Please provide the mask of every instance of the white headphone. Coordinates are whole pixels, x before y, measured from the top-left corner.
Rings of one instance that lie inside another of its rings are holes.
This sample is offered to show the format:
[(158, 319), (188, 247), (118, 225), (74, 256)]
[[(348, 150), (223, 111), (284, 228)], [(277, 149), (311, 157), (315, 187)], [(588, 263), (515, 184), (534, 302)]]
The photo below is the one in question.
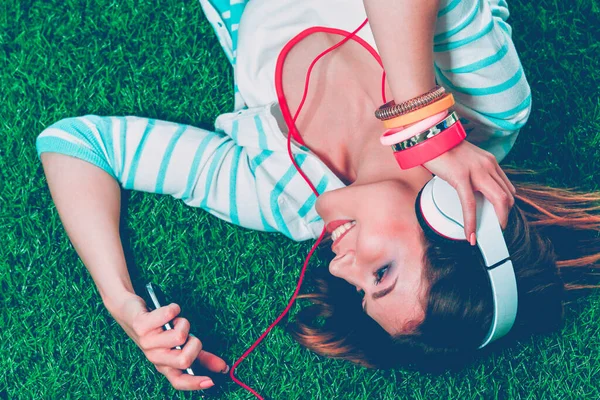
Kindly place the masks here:
[[(477, 244), (483, 256), (492, 288), (494, 309), (493, 321), (486, 337), (479, 349), (507, 334), (513, 326), (517, 314), (518, 298), (516, 279), (512, 263), (502, 232), (498, 218), (491, 203), (481, 193), (476, 192), (477, 225), (476, 230)], [(444, 237), (451, 240), (467, 240), (464, 233), (464, 220), (460, 200), (456, 191), (450, 184), (435, 175), (423, 188), (417, 199), (416, 210), (431, 230)]]

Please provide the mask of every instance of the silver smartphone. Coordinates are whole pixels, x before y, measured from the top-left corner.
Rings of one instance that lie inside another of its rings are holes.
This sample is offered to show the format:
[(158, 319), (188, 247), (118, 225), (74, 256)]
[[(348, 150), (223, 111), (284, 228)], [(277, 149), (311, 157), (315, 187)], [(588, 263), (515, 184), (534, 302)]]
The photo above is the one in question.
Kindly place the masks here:
[[(162, 291), (158, 286), (151, 283), (147, 283), (145, 287), (148, 298), (146, 301), (147, 307), (150, 312), (161, 307), (168, 304)], [(173, 326), (172, 321), (170, 321), (163, 325), (163, 330), (172, 330)], [(191, 375), (197, 375), (194, 370), (192, 366), (183, 371)], [(174, 346), (174, 349), (182, 350), (182, 346)]]
[[(151, 283), (147, 283), (145, 286), (146, 304), (149, 311), (152, 311), (166, 305), (171, 304), (166, 299), (164, 294), (160, 287)], [(207, 376), (212, 379), (216, 386), (226, 378), (226, 374), (216, 373), (205, 368), (196, 359), (191, 367), (181, 371), (190, 375), (199, 376)], [(172, 320), (163, 325), (163, 330), (172, 330), (173, 328)], [(183, 345), (174, 347), (174, 349), (181, 350), (185, 343)]]

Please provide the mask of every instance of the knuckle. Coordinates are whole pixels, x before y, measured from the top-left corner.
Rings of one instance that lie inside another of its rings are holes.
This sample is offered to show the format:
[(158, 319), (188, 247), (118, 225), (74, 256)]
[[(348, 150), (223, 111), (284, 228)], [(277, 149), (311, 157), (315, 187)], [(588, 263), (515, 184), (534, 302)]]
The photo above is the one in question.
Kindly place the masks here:
[(181, 331), (177, 331), (175, 334), (175, 340), (177, 341), (178, 345), (182, 345), (186, 342), (187, 336), (186, 332)]
[(183, 370), (187, 369), (188, 368), (192, 365), (193, 360), (191, 355), (187, 355), (181, 354), (176, 360), (177, 368)]
[(202, 343), (198, 338), (194, 336), (190, 336), (189, 339), (198, 349), (198, 353), (199, 352), (201, 351), (203, 347)]
[(486, 156), (483, 160), (483, 165), (488, 168), (494, 168), (495, 170), (496, 161), (495, 157), (492, 155), (486, 155)]
[(189, 335), (187, 338), (186, 346), (196, 347), (200, 347), (199, 344), (200, 344), (198, 339), (196, 337)]
[(485, 158), (490, 162), (494, 164), (496, 163), (496, 159), (494, 155), (493, 154), (489, 152), (485, 152)]
[(187, 334), (189, 332), (190, 326), (190, 322), (186, 319), (184, 318), (180, 318), (179, 320), (179, 324), (181, 324), (181, 330)]
[(166, 310), (167, 317), (169, 320), (173, 320), (179, 313), (177, 308), (175, 307), (169, 307), (167, 311)]

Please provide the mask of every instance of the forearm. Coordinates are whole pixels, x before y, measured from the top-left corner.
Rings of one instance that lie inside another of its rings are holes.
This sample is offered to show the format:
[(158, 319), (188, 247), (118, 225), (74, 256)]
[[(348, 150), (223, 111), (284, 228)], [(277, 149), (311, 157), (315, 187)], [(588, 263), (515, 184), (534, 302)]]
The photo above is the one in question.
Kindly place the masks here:
[(372, 0), (363, 0), (369, 21), (386, 73), (386, 78), (389, 84), (394, 100), (398, 103), (420, 95), (431, 89), (435, 84), (433, 56), (433, 39), (439, 4), (439, 0), (398, 0), (394, 1)]
[(126, 264), (119, 233), (120, 203), (120, 188), (115, 180), (99, 168), (85, 161), (55, 153), (43, 153), (41, 158), (51, 194), (66, 231), (79, 256), (90, 273), (102, 297), (104, 303), (111, 313), (124, 298), (134, 292)]

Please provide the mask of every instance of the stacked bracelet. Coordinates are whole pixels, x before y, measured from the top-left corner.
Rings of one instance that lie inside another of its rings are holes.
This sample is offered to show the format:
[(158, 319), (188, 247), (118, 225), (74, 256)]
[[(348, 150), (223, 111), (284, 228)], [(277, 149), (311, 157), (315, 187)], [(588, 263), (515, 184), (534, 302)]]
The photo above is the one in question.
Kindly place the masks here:
[(376, 111), (377, 118), (381, 119), (386, 130), (380, 137), (380, 142), (384, 145), (391, 145), (395, 157), (401, 169), (408, 169), (425, 163), (452, 149), (466, 138), (466, 133), (456, 113), (450, 109), (455, 103), (452, 93), (445, 93), (444, 88), (438, 86), (423, 95), (397, 105), (392, 101), (385, 104)]
[(399, 104), (395, 104), (393, 100), (383, 105), (377, 110), (374, 112), (376, 117), (381, 120), (387, 120), (410, 112), (428, 105), (442, 97), (445, 92), (445, 88), (440, 86), (436, 86), (428, 92), (422, 95), (403, 102)]

